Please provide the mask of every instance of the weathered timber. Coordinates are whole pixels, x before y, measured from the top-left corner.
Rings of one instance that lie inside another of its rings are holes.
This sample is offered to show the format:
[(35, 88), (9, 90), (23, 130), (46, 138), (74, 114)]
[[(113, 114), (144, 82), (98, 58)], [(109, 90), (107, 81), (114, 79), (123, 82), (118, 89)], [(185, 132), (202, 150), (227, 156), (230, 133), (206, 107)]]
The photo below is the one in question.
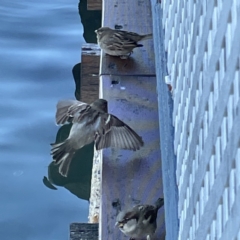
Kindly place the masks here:
[(87, 10), (102, 10), (102, 0), (87, 0)]
[[(99, 226), (100, 239), (104, 240), (117, 239), (126, 239), (118, 228), (114, 228), (114, 224), (116, 220), (117, 210), (116, 206), (119, 202), (121, 209), (127, 209), (139, 203), (153, 204), (158, 198), (163, 196), (161, 163), (160, 154), (158, 109), (156, 89), (156, 78), (145, 76), (118, 76), (104, 75), (100, 77), (101, 95), (103, 98), (108, 100), (108, 110), (128, 124), (142, 137), (145, 143), (143, 147), (138, 151), (134, 151), (114, 149), (104, 149), (102, 153), (102, 171), (101, 202)], [(164, 208), (160, 208), (157, 221), (158, 225), (154, 240), (160, 240), (165, 238), (164, 212)]]
[[(117, 205), (122, 209), (131, 207), (139, 203), (148, 204), (153, 204), (158, 198), (163, 196), (160, 150), (158, 107), (156, 88), (155, 65), (155, 58), (153, 46), (153, 39), (140, 42), (145, 46), (134, 49), (133, 54), (127, 59), (121, 59), (118, 57), (109, 56), (104, 53), (101, 55), (100, 70), (100, 97), (104, 98), (108, 100), (108, 110), (128, 124), (142, 137), (145, 143), (141, 149), (135, 152), (126, 150), (111, 149), (105, 149), (102, 152), (101, 165), (101, 200), (99, 224), (99, 239), (104, 240), (110, 240), (115, 239), (122, 240), (126, 238), (114, 225), (118, 211)], [(102, 17), (103, 21), (103, 26), (108, 26), (112, 28), (136, 32), (140, 34), (145, 34), (152, 33), (152, 22), (150, 1), (129, 1), (105, 0)], [(165, 238), (164, 208), (160, 209), (157, 221), (158, 225), (154, 240), (160, 240)]]
[(100, 53), (100, 49), (97, 44), (84, 44), (82, 47), (82, 52), (81, 73), (81, 101), (88, 103), (90, 103), (98, 99), (99, 95), (99, 71)]
[(100, 151), (96, 151), (95, 149), (94, 153), (93, 162), (92, 173), (91, 186), (91, 190), (89, 202), (89, 213), (88, 220), (89, 218), (89, 223), (99, 223), (99, 214), (100, 208), (101, 184), (101, 164), (102, 152)]
[(74, 223), (70, 224), (70, 240), (98, 240), (98, 224), (80, 223)]

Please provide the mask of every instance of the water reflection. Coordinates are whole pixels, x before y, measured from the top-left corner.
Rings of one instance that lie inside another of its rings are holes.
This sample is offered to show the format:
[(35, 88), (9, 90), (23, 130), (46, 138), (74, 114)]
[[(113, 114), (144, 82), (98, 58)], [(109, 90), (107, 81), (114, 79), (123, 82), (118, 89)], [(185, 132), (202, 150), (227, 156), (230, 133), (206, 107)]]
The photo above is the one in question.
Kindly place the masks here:
[[(46, 182), (46, 178), (44, 178), (46, 186), (51, 186), (52, 189), (51, 183), (59, 186), (63, 186), (71, 192), (77, 196), (82, 199), (89, 200), (90, 194), (91, 175), (92, 171), (92, 164), (94, 143), (87, 145), (77, 151), (74, 155), (72, 159), (67, 177), (63, 177), (59, 172), (59, 165), (57, 165), (53, 162), (49, 165), (48, 170), (48, 182)], [(68, 137), (72, 124), (66, 124), (61, 127), (58, 132), (56, 138), (56, 143), (62, 142)]]
[(72, 0), (68, 1), (60, 0), (56, 2), (24, 0), (20, 2), (8, 0), (2, 0), (0, 8), (0, 30), (1, 34), (0, 41), (1, 56), (0, 61), (0, 109), (1, 121), (0, 130), (1, 134), (0, 141), (1, 156), (0, 161), (0, 187), (1, 191), (0, 200), (0, 235), (3, 240), (21, 240), (64, 239), (68, 238), (70, 222), (87, 222), (88, 202), (81, 200), (63, 188), (58, 188), (54, 191), (43, 184), (42, 180), (48, 171), (48, 166), (51, 159), (49, 154), (50, 148), (49, 144), (54, 140), (58, 129), (54, 124), (55, 106), (59, 99), (72, 98), (75, 90), (71, 69), (80, 59), (80, 46), (84, 41), (82, 37), (82, 30), (77, 9), (77, 2)]
[[(51, 189), (56, 189), (52, 184), (63, 186), (80, 198), (88, 200), (90, 196), (91, 172), (92, 168), (93, 148), (93, 143), (84, 147), (76, 152), (71, 163), (69, 173), (66, 178), (61, 176), (58, 171), (58, 165), (55, 165), (53, 162), (49, 165), (48, 178), (46, 176), (43, 178), (43, 182), (47, 187)], [(101, 11), (87, 11), (87, 0), (83, 0), (79, 2), (78, 8), (81, 21), (83, 24), (84, 32), (83, 36), (87, 43), (96, 43), (97, 39), (94, 30), (99, 28), (101, 25)], [(80, 93), (81, 64), (82, 63), (77, 63), (73, 68), (72, 71), (74, 79), (76, 86), (75, 93), (75, 97), (78, 101), (81, 98)], [(56, 143), (64, 141), (68, 137), (71, 125), (65, 125), (60, 128), (57, 134)]]

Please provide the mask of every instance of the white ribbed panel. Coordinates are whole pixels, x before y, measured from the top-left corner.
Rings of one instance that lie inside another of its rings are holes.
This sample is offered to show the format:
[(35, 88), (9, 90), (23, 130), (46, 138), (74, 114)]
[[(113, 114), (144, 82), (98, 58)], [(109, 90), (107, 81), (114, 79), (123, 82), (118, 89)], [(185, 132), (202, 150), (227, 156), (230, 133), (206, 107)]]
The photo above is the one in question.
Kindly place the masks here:
[(225, 0), (179, 1), (167, 0), (162, 2), (163, 10), (163, 25), (165, 29), (165, 49), (168, 55), (167, 64), (170, 82), (172, 83), (174, 105), (173, 114), (173, 124), (175, 128), (174, 150), (177, 157), (177, 182), (179, 189), (179, 203), (178, 210), (180, 223), (179, 230), (179, 240), (191, 240), (240, 239), (240, 99), (240, 0)]

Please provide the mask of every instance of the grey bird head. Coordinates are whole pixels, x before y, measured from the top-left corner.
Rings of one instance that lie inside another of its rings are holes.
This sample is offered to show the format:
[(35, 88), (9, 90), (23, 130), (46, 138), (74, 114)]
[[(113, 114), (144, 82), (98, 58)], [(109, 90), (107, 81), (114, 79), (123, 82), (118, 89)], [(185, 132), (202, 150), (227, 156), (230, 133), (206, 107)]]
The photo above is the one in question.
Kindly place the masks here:
[(159, 198), (156, 202), (155, 206), (149, 205), (138, 205), (129, 210), (125, 211), (122, 211), (118, 214), (115, 225), (116, 226), (127, 236), (128, 236), (134, 239), (134, 238), (138, 238), (147, 237), (149, 240), (153, 236), (156, 230), (157, 226), (157, 222), (156, 222), (158, 210), (163, 206), (164, 202), (163, 198)]
[(96, 36), (101, 36), (103, 34), (112, 30), (111, 28), (107, 27), (102, 27), (96, 30), (95, 29), (95, 33), (98, 35)]
[(108, 104), (106, 100), (104, 99), (97, 99), (97, 100), (93, 102), (90, 106), (95, 109), (98, 110), (99, 110), (106, 113), (108, 112)]

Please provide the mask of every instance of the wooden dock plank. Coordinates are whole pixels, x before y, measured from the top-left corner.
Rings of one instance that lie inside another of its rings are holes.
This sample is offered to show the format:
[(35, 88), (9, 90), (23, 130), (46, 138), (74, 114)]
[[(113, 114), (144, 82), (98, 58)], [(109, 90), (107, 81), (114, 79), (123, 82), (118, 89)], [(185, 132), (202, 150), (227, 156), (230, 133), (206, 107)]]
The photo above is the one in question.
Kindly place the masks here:
[[(119, 201), (121, 208), (123, 209), (131, 207), (139, 203), (149, 204), (153, 204), (158, 198), (163, 196), (161, 166), (160, 153), (158, 111), (156, 88), (156, 78), (145, 76), (112, 76), (106, 75), (100, 77), (100, 89), (101, 96), (109, 101), (108, 106), (109, 112), (116, 115), (132, 127), (142, 137), (146, 145), (136, 152), (126, 150), (108, 149), (103, 150), (102, 165), (102, 181), (101, 204), (99, 228), (100, 239), (105, 240), (122, 239), (126, 239), (119, 229), (114, 227), (116, 219), (117, 211), (114, 206), (114, 202)], [(155, 240), (165, 239), (164, 209), (159, 209), (158, 222), (158, 226)]]
[(71, 223), (70, 226), (70, 240), (98, 240), (98, 224), (80, 223)]
[(87, 0), (87, 10), (102, 10), (102, 0)]
[[(152, 29), (151, 6), (149, 0), (136, 0), (132, 1), (124, 0), (119, 1), (117, 0), (104, 0), (103, 3), (102, 26), (107, 26), (112, 28), (136, 32), (140, 34), (147, 34), (152, 33)], [(103, 75), (109, 74), (116, 75), (155, 75), (155, 59), (153, 47), (153, 40), (149, 39), (141, 42), (144, 46), (139, 48), (135, 48), (130, 58), (126, 60), (123, 60), (118, 57), (108, 56), (102, 58), (101, 61), (100, 74)]]
[(81, 86), (80, 90), (81, 94), (81, 101), (88, 103), (91, 103), (96, 100), (99, 96), (99, 75), (100, 53), (100, 49), (97, 44), (83, 44), (82, 47), (82, 52), (81, 73)]

